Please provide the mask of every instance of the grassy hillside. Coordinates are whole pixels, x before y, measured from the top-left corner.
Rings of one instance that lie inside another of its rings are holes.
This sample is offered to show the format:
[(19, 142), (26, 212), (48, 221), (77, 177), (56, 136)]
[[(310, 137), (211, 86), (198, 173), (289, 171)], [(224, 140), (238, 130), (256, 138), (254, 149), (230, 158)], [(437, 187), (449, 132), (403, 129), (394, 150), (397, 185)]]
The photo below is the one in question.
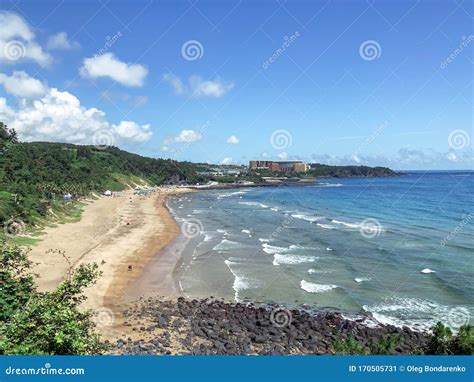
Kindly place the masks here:
[(17, 218), (26, 223), (31, 223), (44, 216), (62, 202), (62, 196), (67, 192), (76, 197), (86, 196), (94, 191), (99, 192), (108, 189), (115, 191), (121, 190), (144, 180), (153, 185), (182, 180), (192, 183), (205, 180), (196, 173), (200, 166), (186, 162), (149, 158), (126, 152), (114, 147), (101, 149), (93, 146), (81, 146), (69, 144), (43, 142), (27, 143), (19, 142), (14, 131), (8, 130), (2, 125), (0, 129), (0, 225), (12, 218)]

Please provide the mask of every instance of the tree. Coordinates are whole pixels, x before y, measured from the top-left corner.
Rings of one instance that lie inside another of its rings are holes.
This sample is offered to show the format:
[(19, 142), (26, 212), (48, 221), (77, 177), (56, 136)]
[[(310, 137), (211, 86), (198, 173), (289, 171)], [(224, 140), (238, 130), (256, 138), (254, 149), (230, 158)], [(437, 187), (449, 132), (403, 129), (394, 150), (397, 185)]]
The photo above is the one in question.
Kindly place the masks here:
[(85, 298), (83, 292), (85, 288), (95, 283), (100, 273), (96, 264), (82, 264), (75, 270), (69, 272), (66, 278), (54, 291), (41, 293), (37, 291), (33, 283), (33, 275), (30, 271), (31, 263), (23, 250), (16, 246), (10, 245), (3, 241), (0, 245), (0, 255), (1, 265), (0, 280), (4, 283), (0, 289), (1, 316), (0, 323), (0, 354), (10, 354), (33, 355), (39, 354), (60, 355), (76, 355), (101, 353), (105, 348), (94, 330), (93, 311), (81, 311), (77, 308)]

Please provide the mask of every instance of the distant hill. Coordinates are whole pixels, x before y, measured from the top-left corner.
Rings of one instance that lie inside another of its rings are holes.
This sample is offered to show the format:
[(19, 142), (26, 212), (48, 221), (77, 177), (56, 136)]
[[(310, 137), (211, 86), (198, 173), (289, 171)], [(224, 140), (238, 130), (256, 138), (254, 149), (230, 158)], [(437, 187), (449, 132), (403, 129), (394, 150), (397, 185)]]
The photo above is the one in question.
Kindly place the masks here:
[(328, 165), (316, 163), (317, 164), (312, 164), (312, 169), (307, 173), (314, 176), (319, 177), (335, 177), (339, 178), (354, 177), (373, 177), (396, 176), (402, 175), (403, 174), (394, 171), (389, 168), (385, 167), (354, 166), (344, 166)]

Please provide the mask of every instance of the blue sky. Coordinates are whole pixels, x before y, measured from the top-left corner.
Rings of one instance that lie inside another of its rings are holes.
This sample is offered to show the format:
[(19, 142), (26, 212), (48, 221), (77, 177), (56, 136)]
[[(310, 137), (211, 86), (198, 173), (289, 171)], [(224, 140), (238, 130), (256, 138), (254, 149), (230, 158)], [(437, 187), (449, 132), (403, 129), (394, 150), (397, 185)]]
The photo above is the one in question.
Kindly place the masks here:
[(250, 159), (300, 159), (325, 163), (383, 165), (398, 169), (469, 169), (473, 163), (472, 128), (473, 8), (469, 1), (183, 1), (5, 1), (1, 3), (0, 60), (0, 118), (18, 130), (22, 139), (111, 144), (143, 155), (212, 163), (246, 163)]

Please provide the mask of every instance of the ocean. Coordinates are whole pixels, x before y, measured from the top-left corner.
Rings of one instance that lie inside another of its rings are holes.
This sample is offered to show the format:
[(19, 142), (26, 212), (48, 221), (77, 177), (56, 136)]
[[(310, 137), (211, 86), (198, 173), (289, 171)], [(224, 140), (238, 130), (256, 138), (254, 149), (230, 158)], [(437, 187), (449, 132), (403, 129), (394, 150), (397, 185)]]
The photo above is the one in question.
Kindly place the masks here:
[(372, 178), (324, 179), (303, 187), (287, 186), (203, 191), (174, 197), (168, 200), (168, 207), (182, 228), (182, 235), (178, 240), (183, 250), (182, 264), (176, 274), (178, 284), (186, 296), (196, 298), (209, 296), (244, 302), (273, 303), (313, 310), (336, 310), (353, 319), (370, 316), (366, 323), (377, 322), (426, 330), (439, 320), (455, 329), (467, 322), (471, 323), (474, 309), (473, 257), (474, 253), (474, 172), (411, 172), (399, 177)]

